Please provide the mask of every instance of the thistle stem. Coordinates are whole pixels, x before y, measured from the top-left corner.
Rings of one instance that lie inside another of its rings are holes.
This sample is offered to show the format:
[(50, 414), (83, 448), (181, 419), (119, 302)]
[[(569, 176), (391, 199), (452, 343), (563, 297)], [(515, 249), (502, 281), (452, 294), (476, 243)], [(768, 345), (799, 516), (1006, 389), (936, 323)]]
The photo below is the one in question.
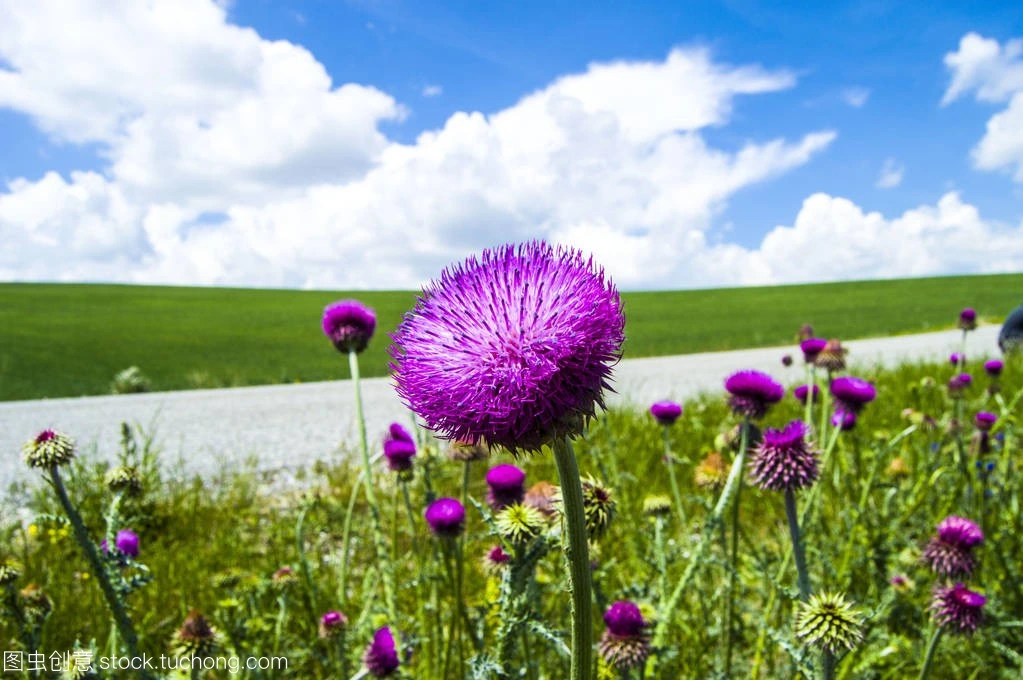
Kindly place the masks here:
[(671, 450), (668, 426), (663, 426), (663, 439), (665, 456), (673, 498), (680, 528), (680, 534), (684, 535), (686, 530), (687, 520), (677, 479), (674, 467), (674, 458)]
[(812, 363), (806, 363), (805, 373), (806, 377), (805, 385), (807, 389), (806, 399), (804, 411), (804, 421), (811, 429), (813, 426), (813, 413), (814, 395), (813, 391), (816, 384), (814, 367)]
[[(730, 532), (730, 546), (728, 562), (728, 594), (726, 603), (725, 624), (726, 639), (724, 657), (724, 677), (731, 677), (732, 654), (734, 633), (733, 626), (737, 570), (739, 515), (743, 470), (741, 466), (737, 471), (738, 476), (732, 508)], [(740, 451), (745, 452), (748, 446), (749, 426), (749, 419), (745, 418), (741, 427), (741, 438)]]
[(918, 680), (926, 680), (929, 676), (930, 670), (932, 665), (936, 650), (945, 629), (939, 626), (935, 631), (930, 640), (925, 655), (925, 657)]
[(572, 611), (571, 680), (592, 680), (592, 591), (588, 547), (588, 537), (585, 519), (581, 483), (577, 463), (570, 441), (566, 438), (556, 438), (552, 446), (558, 471), (563, 503), (565, 544), (565, 553), (568, 564), (569, 586), (572, 597)]
[(785, 501), (785, 507), (790, 536), (792, 543), (797, 573), (797, 581), (800, 594), (800, 599), (804, 602), (808, 600), (810, 593), (810, 583), (805, 554), (805, 549), (800, 532), (794, 491), (790, 488), (786, 488), (784, 493)]

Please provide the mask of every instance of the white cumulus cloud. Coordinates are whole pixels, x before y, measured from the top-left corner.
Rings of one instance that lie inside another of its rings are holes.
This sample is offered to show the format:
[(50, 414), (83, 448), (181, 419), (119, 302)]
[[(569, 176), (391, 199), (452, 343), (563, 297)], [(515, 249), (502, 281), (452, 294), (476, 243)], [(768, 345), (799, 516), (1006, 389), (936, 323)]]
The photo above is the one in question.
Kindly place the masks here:
[(904, 166), (892, 158), (888, 158), (884, 162), (877, 180), (874, 185), (879, 188), (886, 189), (898, 187), (902, 182), (905, 170)]

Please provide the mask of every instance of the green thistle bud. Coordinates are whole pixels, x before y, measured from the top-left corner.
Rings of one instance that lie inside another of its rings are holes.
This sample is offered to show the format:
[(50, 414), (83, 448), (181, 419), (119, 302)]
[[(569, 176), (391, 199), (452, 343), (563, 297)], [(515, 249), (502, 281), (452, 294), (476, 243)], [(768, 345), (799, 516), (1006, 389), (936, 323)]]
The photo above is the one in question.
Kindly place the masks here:
[(522, 546), (539, 537), (546, 527), (546, 520), (542, 512), (533, 507), (517, 503), (504, 507), (495, 517), (495, 526), (500, 535), (512, 544)]
[(131, 496), (137, 496), (141, 494), (142, 490), (142, 480), (141, 476), (136, 468), (127, 466), (120, 466), (109, 471), (105, 478), (105, 483), (109, 490), (113, 492), (122, 492), (126, 495)]
[(293, 569), (289, 566), (283, 566), (274, 572), (272, 579), (272, 585), (279, 590), (286, 590), (297, 583), (298, 579)]
[(68, 464), (74, 457), (74, 443), (72, 439), (53, 430), (47, 429), (42, 432), (24, 446), (24, 454), (25, 462), (31, 467), (47, 469), (53, 466), (62, 466)]
[(670, 514), (672, 503), (670, 498), (664, 495), (648, 495), (643, 502), (643, 513), (649, 517), (662, 517)]
[(588, 533), (591, 540), (597, 540), (603, 536), (609, 528), (615, 513), (616, 502), (613, 498), (611, 489), (601, 486), (592, 476), (582, 481), (582, 487), (584, 511)]
[(801, 603), (796, 618), (796, 637), (805, 643), (836, 655), (841, 649), (851, 649), (862, 640), (862, 614), (847, 601), (842, 593), (823, 593), (812, 595), (807, 602)]
[(9, 560), (0, 563), (0, 586), (7, 586), (16, 582), (21, 575), (21, 570), (18, 564)]

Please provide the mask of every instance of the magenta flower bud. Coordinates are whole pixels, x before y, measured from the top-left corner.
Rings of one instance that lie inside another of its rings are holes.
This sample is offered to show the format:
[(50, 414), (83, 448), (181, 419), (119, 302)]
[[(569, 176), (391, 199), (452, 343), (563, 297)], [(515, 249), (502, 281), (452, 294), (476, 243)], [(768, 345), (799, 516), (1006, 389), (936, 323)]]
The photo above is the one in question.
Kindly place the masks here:
[(389, 627), (382, 627), (375, 632), (373, 640), (367, 648), (364, 654), (363, 659), (366, 669), (373, 677), (382, 678), (391, 676), (400, 666), (399, 656), (394, 637)]
[(454, 538), (460, 535), (464, 529), (465, 515), (465, 507), (455, 498), (439, 498), (428, 507), (424, 514), (426, 521), (435, 535), (446, 538)]
[(977, 316), (975, 310), (972, 308), (964, 308), (960, 313), (958, 323), (959, 328), (966, 331), (971, 330), (975, 330), (977, 326), (976, 320)]
[(115, 539), (115, 545), (118, 550), (124, 554), (134, 558), (139, 555), (139, 536), (130, 530), (125, 529), (118, 532)]
[(507, 506), (523, 502), (525, 495), (525, 472), (516, 466), (509, 464), (500, 464), (487, 471), (486, 480), (488, 487), (487, 502), (495, 510), (499, 510)]
[(865, 406), (876, 398), (876, 390), (872, 384), (861, 378), (849, 376), (845, 376), (834, 379), (831, 383), (831, 391), (836, 403), (836, 410), (859, 414)]
[(631, 601), (619, 601), (612, 604), (603, 617), (607, 628), (600, 642), (599, 650), (606, 663), (613, 668), (626, 670), (641, 665), (649, 655), (650, 649), (649, 640), (646, 631), (647, 625), (638, 606)]
[(972, 550), (984, 541), (983, 534), (977, 524), (968, 519), (950, 515), (937, 526), (937, 535), (933, 537), (925, 549), (922, 559), (935, 573), (948, 578), (968, 577), (975, 567), (976, 559)]
[(374, 311), (357, 300), (343, 300), (328, 305), (324, 310), (322, 321), (322, 330), (339, 351), (347, 354), (350, 350), (359, 353), (365, 350), (375, 330), (376, 324), (376, 317)]
[(951, 378), (948, 383), (947, 388), (952, 397), (961, 397), (963, 392), (972, 384), (972, 376), (967, 373), (962, 373)]
[(949, 357), (949, 363), (954, 366), (961, 364), (959, 363), (966, 364), (966, 359), (965, 354), (958, 352), (952, 352)]
[(858, 418), (857, 414), (851, 411), (845, 411), (839, 410), (831, 415), (830, 423), (834, 427), (838, 427), (843, 431), (848, 431), (853, 429), (857, 422)]
[(398, 423), (392, 423), (384, 440), (384, 455), (387, 460), (388, 466), (392, 471), (403, 472), (411, 469), (413, 457), (417, 454), (414, 440), (407, 430)]
[(794, 387), (793, 394), (795, 398), (805, 405), (806, 403), (808, 394), (812, 394), (811, 399), (813, 403), (817, 402), (820, 392), (819, 387), (815, 384), (812, 385), (812, 390), (805, 384)]
[(752, 481), (764, 490), (798, 490), (812, 485), (818, 476), (817, 452), (811, 448), (806, 440), (808, 428), (802, 421), (797, 420), (790, 423), (782, 430), (766, 428), (763, 433), (763, 440), (750, 459)]
[(930, 608), (936, 623), (953, 633), (969, 635), (975, 632), (981, 621), (986, 600), (984, 596), (967, 588), (961, 583), (957, 583), (953, 586), (940, 586), (935, 587)]
[(993, 413), (984, 411), (980, 411), (975, 416), (975, 422), (978, 429), (984, 432), (990, 431), (990, 430), (997, 421), (997, 415)]
[(984, 362), (984, 369), (990, 378), (996, 378), (1000, 376), (1004, 367), (1004, 363), (1000, 360), (996, 359), (992, 359)]
[(675, 423), (682, 413), (683, 409), (681, 405), (672, 401), (664, 400), (653, 403), (649, 409), (652, 416), (663, 426), (669, 426)]
[(734, 414), (753, 419), (758, 419), (764, 416), (771, 405), (781, 400), (784, 395), (784, 388), (765, 373), (751, 370), (744, 370), (730, 375), (725, 381), (725, 388), (730, 394), (729, 404)]
[(819, 353), (824, 349), (827, 344), (826, 340), (822, 338), (810, 338), (803, 340), (800, 344), (800, 348), (803, 353), (805, 363), (812, 364), (816, 359)]
[(321, 638), (329, 638), (337, 635), (343, 631), (347, 627), (348, 623), (347, 617), (339, 611), (331, 610), (322, 615), (319, 626), (319, 634)]

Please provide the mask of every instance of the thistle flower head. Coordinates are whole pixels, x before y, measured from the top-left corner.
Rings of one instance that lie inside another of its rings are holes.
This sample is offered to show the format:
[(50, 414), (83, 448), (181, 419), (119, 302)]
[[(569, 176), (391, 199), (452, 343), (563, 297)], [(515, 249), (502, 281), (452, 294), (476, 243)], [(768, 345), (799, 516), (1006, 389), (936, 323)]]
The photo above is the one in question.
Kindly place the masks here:
[(725, 381), (725, 388), (730, 394), (729, 405), (735, 414), (752, 419), (758, 419), (765, 415), (771, 405), (781, 400), (784, 395), (784, 388), (768, 375), (759, 371), (745, 370), (730, 375)]
[(850, 376), (845, 376), (833, 379), (830, 389), (836, 403), (836, 410), (846, 411), (859, 414), (865, 406), (876, 398), (876, 389), (871, 383), (861, 378)]
[(972, 384), (972, 376), (968, 373), (961, 373), (951, 378), (947, 384), (947, 388), (950, 396), (954, 398), (961, 398), (966, 389)]
[(628, 601), (619, 601), (612, 604), (603, 617), (607, 627), (599, 645), (600, 654), (606, 663), (613, 668), (626, 670), (641, 665), (650, 653), (649, 637), (646, 632), (648, 624), (644, 619), (640, 609), (635, 603)]
[(969, 635), (976, 631), (983, 617), (983, 609), (986, 603), (986, 598), (981, 594), (970, 590), (960, 583), (953, 585), (940, 585), (935, 588), (930, 606), (935, 622), (952, 633)]
[(807, 442), (808, 427), (801, 421), (797, 420), (790, 423), (782, 430), (769, 428), (765, 429), (762, 443), (755, 451), (750, 461), (752, 481), (765, 490), (801, 489), (812, 485), (818, 476), (818, 454)]
[(130, 557), (135, 558), (139, 556), (139, 538), (136, 533), (129, 529), (125, 529), (118, 531), (115, 540), (115, 546), (120, 552)]
[(521, 546), (527, 544), (542, 534), (548, 524), (545, 517), (538, 509), (518, 503), (505, 506), (494, 518), (496, 531), (511, 544)]
[[(743, 423), (738, 423), (728, 431), (719, 435), (715, 439), (715, 446), (720, 449), (738, 453), (742, 444), (742, 439)], [(749, 422), (747, 436), (747, 447), (754, 448), (760, 444), (762, 440), (762, 431), (754, 424)]]
[(331, 610), (321, 616), (319, 624), (319, 636), (325, 639), (334, 637), (344, 632), (348, 624), (348, 619), (341, 611)]
[(603, 536), (610, 526), (615, 514), (616, 504), (610, 488), (604, 486), (591, 477), (582, 480), (582, 489), (584, 512), (588, 533), (591, 540), (597, 540)]
[(669, 426), (675, 423), (682, 414), (683, 410), (681, 405), (672, 401), (664, 400), (653, 403), (649, 410), (652, 416), (663, 426)]
[(842, 431), (849, 431), (855, 428), (858, 418), (855, 412), (850, 411), (836, 410), (831, 417), (830, 422), (833, 427), (838, 427)]
[(649, 517), (662, 517), (670, 514), (672, 505), (671, 499), (667, 496), (659, 494), (657, 495), (649, 495), (644, 498), (643, 505), (643, 514)]
[(390, 628), (385, 626), (376, 631), (372, 641), (363, 655), (363, 661), (368, 672), (374, 677), (381, 678), (390, 676), (399, 668), (400, 664), (396, 643)]
[(211, 657), (217, 646), (217, 631), (200, 612), (194, 609), (189, 612), (176, 635), (176, 646), (179, 652), (187, 656), (201, 658)]
[(465, 508), (456, 498), (438, 498), (426, 510), (424, 514), (427, 523), (435, 535), (445, 538), (454, 538), (460, 535), (464, 529), (465, 517)]
[(915, 587), (915, 583), (907, 576), (903, 574), (895, 574), (888, 580), (893, 589), (900, 593), (904, 593), (911, 592)]
[(796, 399), (805, 405), (807, 401), (808, 396), (814, 404), (818, 399), (820, 390), (816, 384), (810, 385), (803, 384), (794, 388), (793, 395)]
[(412, 436), (400, 423), (392, 423), (383, 441), (384, 453), (389, 469), (396, 472), (406, 472), (412, 468), (412, 460), (416, 453), (416, 445)]
[(962, 310), (959, 315), (958, 324), (958, 328), (967, 331), (975, 330), (977, 326), (977, 315), (974, 309), (969, 307)]
[(985, 432), (990, 431), (991, 429), (997, 421), (997, 415), (993, 413), (985, 411), (980, 411), (975, 416), (975, 423), (978, 429)]
[(815, 366), (822, 368), (830, 372), (842, 371), (846, 366), (845, 357), (847, 350), (842, 346), (840, 341), (836, 339), (832, 339), (827, 341), (824, 346), (817, 355), (814, 361)]
[(577, 436), (602, 400), (614, 364), (619, 360), (624, 339), (624, 310), (618, 292), (599, 267), (576, 250), (534, 242), (488, 250), (442, 272), (439, 279), (428, 285), (393, 336), (392, 365), (397, 392), (406, 405), (443, 437), (503, 446), (512, 451), (537, 451), (557, 437)]
[(990, 378), (996, 378), (1000, 376), (1004, 367), (1004, 363), (1000, 360), (996, 359), (992, 359), (984, 362), (984, 369)]
[(502, 545), (499, 544), (492, 547), (485, 555), (483, 561), (483, 567), (486, 572), (490, 574), (494, 574), (500, 571), (507, 563), (511, 561), (511, 557), (504, 549)]
[(517, 466), (509, 464), (500, 464), (487, 471), (486, 482), (488, 487), (487, 502), (493, 509), (498, 510), (509, 505), (522, 502), (525, 495), (525, 472)]
[(800, 603), (796, 618), (796, 636), (807, 644), (834, 654), (855, 647), (862, 639), (863, 616), (845, 598), (843, 594), (825, 592), (811, 595), (807, 602)]
[(817, 357), (827, 344), (827, 340), (820, 338), (810, 337), (800, 341), (800, 348), (803, 354), (805, 363), (812, 364), (816, 361)]
[(448, 456), (451, 460), (468, 463), (488, 459), (490, 452), (488, 445), (482, 440), (476, 443), (472, 443), (460, 440), (457, 440), (452, 442), (448, 450)]
[(294, 571), (290, 566), (282, 566), (273, 573), (271, 578), (271, 582), (274, 587), (279, 590), (285, 590), (296, 584), (298, 580), (297, 576)]
[(557, 514), (557, 510), (555, 506), (558, 490), (556, 486), (546, 481), (540, 481), (531, 486), (526, 492), (523, 504), (537, 510), (547, 519), (553, 519)]
[(46, 429), (41, 432), (24, 446), (24, 460), (31, 467), (47, 469), (53, 466), (63, 466), (69, 463), (74, 457), (74, 443), (72, 439), (51, 429)]
[(935, 573), (948, 578), (958, 578), (970, 575), (977, 564), (972, 550), (983, 542), (984, 536), (978, 525), (968, 519), (950, 515), (937, 525), (937, 532), (925, 548), (922, 559)]
[(142, 490), (142, 479), (140, 473), (136, 468), (128, 466), (119, 466), (110, 470), (105, 477), (105, 483), (108, 489), (116, 493), (120, 492), (128, 496), (137, 496), (141, 494)]
[(949, 357), (949, 363), (953, 366), (958, 366), (960, 363), (965, 364), (966, 362), (966, 357), (964, 353), (958, 352), (952, 352)]
[(788, 367), (792, 366), (793, 362), (793, 358), (790, 354), (786, 354), (781, 357), (781, 362), (783, 366)]
[(694, 483), (698, 486), (717, 490), (724, 486), (729, 470), (721, 454), (716, 451), (712, 451), (697, 465), (694, 471)]
[(10, 560), (5, 560), (0, 563), (0, 587), (5, 587), (16, 582), (21, 575), (21, 570), (18, 564)]
[(352, 351), (359, 353), (365, 350), (375, 330), (376, 324), (376, 317), (374, 311), (357, 300), (343, 300), (328, 304), (324, 310), (322, 320), (322, 330), (339, 351), (346, 354)]

